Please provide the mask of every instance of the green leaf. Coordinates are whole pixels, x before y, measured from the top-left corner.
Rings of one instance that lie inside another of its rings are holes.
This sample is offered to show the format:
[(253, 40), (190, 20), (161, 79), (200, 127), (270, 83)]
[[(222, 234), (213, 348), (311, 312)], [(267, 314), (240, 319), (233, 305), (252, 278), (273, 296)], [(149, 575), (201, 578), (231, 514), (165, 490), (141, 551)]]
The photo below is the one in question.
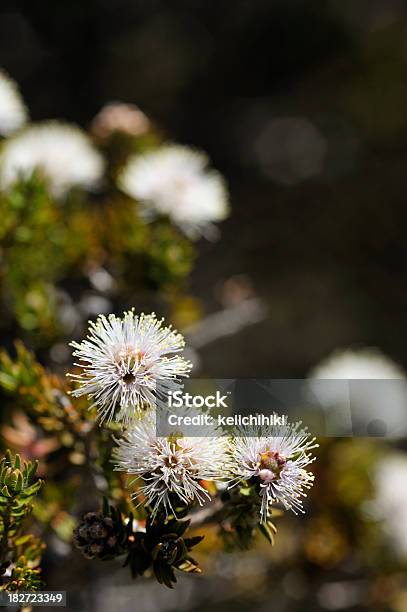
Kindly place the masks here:
[(165, 584), (169, 588), (174, 588), (172, 583), (176, 583), (176, 578), (172, 568), (168, 565), (158, 561), (155, 561), (153, 565), (154, 572), (157, 579), (160, 584)]
[(177, 521), (175, 525), (171, 526), (172, 530), (174, 530), (178, 536), (182, 536), (188, 528), (190, 524), (191, 520), (186, 520), (188, 521)]
[(15, 487), (15, 491), (18, 493), (22, 490), (23, 486), (23, 477), (21, 471), (18, 471), (16, 479)]
[(42, 486), (43, 482), (42, 480), (38, 480), (33, 484), (22, 492), (22, 495), (27, 498), (27, 497), (31, 497), (37, 494), (39, 490)]
[(1, 492), (3, 496), (8, 498), (12, 498), (12, 496), (9, 491), (7, 485), (4, 485), (1, 490)]
[(17, 546), (21, 546), (28, 542), (32, 539), (32, 535), (31, 534), (28, 534), (21, 536), (15, 540), (16, 547)]

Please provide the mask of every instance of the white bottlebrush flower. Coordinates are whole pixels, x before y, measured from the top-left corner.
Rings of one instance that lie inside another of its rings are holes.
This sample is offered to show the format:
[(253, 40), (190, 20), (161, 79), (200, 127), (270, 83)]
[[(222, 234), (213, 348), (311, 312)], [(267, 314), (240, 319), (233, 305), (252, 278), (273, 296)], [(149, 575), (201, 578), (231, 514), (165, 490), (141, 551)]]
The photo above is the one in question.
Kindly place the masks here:
[(75, 186), (90, 188), (97, 186), (102, 177), (104, 169), (104, 162), (102, 157), (93, 146), (85, 134), (75, 126), (52, 121), (34, 125), (10, 138), (5, 144), (0, 154), (0, 188), (7, 188), (20, 177), (27, 178), (36, 170), (44, 175), (50, 186), (52, 193), (57, 197), (65, 195), (70, 188)]
[(87, 395), (98, 409), (100, 421), (114, 419), (126, 423), (131, 422), (139, 410), (165, 397), (167, 391), (174, 388), (179, 377), (187, 376), (193, 365), (182, 357), (174, 354), (182, 350), (185, 344), (183, 337), (170, 327), (163, 326), (163, 320), (159, 320), (154, 313), (147, 315), (135, 315), (133, 311), (129, 311), (121, 318), (112, 314), (107, 317), (100, 315), (96, 322), (91, 322), (87, 339), (79, 343), (72, 341), (71, 345), (76, 349), (73, 354), (80, 360), (75, 364), (83, 369), (79, 375), (69, 375), (79, 383), (79, 388), (72, 392), (74, 396)]
[(225, 465), (227, 460), (226, 449), (227, 443), (225, 438), (218, 436), (186, 437), (176, 433), (166, 437), (157, 437), (154, 414), (149, 413), (144, 417), (120, 439), (116, 440), (118, 445), (114, 452), (117, 470), (126, 472), (136, 477), (130, 485), (134, 484), (137, 478), (142, 478), (141, 486), (134, 496), (140, 493), (144, 496), (146, 504), (152, 507), (154, 515), (161, 508), (167, 512), (174, 513), (177, 500), (188, 505), (196, 500), (201, 505), (211, 497), (201, 481), (218, 481), (224, 478), (227, 472)]
[(208, 169), (209, 160), (205, 154), (180, 145), (167, 145), (144, 155), (133, 156), (129, 159), (119, 179), (120, 188), (129, 195), (140, 201), (146, 216), (166, 215), (193, 239), (201, 234), (209, 237), (216, 231), (213, 222), (220, 221), (227, 217), (229, 208), (227, 191), (224, 180), (217, 171)]
[[(377, 349), (368, 347), (356, 350), (348, 349), (336, 351), (318, 364), (309, 374), (311, 388), (321, 403), (331, 410), (327, 415), (336, 431), (340, 433), (340, 429), (347, 421), (350, 429), (354, 424), (365, 433), (369, 433), (369, 425), (385, 434), (395, 436), (404, 435), (407, 431), (407, 423), (405, 417), (405, 409), (407, 398), (406, 374), (403, 368)], [(350, 387), (345, 381), (360, 380), (360, 384), (354, 384)], [(362, 382), (371, 380), (388, 381), (381, 383), (371, 384)], [(338, 380), (343, 380), (344, 384), (337, 383)]]
[(301, 427), (301, 422), (297, 423), (268, 428), (252, 427), (238, 430), (235, 435), (230, 445), (231, 453), (231, 469), (235, 481), (255, 479), (260, 487), (261, 504), (260, 515), (262, 523), (267, 521), (270, 506), (274, 502), (281, 502), (286, 509), (290, 509), (296, 514), (304, 511), (302, 505), (302, 498), (306, 496), (304, 489), (308, 489), (313, 485), (314, 475), (304, 469), (316, 459), (308, 452), (318, 446), (307, 430)]
[(13, 80), (9, 78), (7, 74), (0, 70), (0, 134), (6, 136), (23, 126), (27, 120), (27, 111), (17, 86)]
[(397, 554), (407, 560), (407, 455), (400, 453), (393, 453), (384, 457), (378, 462), (374, 476), (375, 491), (376, 493), (373, 508), (375, 518), (382, 520), (384, 529)]

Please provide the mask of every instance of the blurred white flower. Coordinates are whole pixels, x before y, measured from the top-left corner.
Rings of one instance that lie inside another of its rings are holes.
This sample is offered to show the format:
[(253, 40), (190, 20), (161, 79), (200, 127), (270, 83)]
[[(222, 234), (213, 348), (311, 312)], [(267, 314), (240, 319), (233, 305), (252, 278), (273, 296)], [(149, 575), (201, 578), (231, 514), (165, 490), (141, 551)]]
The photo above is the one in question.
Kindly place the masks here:
[[(357, 350), (338, 350), (325, 359), (310, 372), (311, 387), (317, 397), (323, 405), (329, 407), (333, 413), (327, 417), (332, 420), (334, 427), (344, 425), (345, 421), (349, 420), (349, 427), (356, 424), (359, 429), (363, 427), (363, 433), (373, 434), (375, 430), (383, 435), (401, 435), (407, 431), (407, 386), (405, 382), (406, 375), (402, 367), (397, 364), (377, 349), (373, 348), (366, 348)], [(347, 380), (360, 380), (358, 384), (348, 385)], [(371, 380), (384, 381), (373, 384), (366, 382)], [(344, 380), (343, 384), (335, 384), (335, 381)], [(371, 432), (368, 427), (374, 427)]]
[(163, 398), (169, 389), (173, 389), (177, 379), (188, 374), (193, 365), (182, 357), (170, 354), (181, 351), (184, 347), (184, 337), (170, 327), (163, 326), (163, 320), (159, 320), (154, 314), (136, 316), (133, 311), (128, 311), (121, 319), (112, 314), (107, 317), (100, 315), (96, 321), (90, 323), (89, 334), (81, 343), (74, 342), (70, 344), (76, 349), (73, 355), (79, 358), (79, 363), (74, 364), (83, 369), (80, 374), (69, 374), (80, 385), (73, 393), (75, 397), (86, 395), (93, 400), (98, 409), (99, 417), (102, 422), (106, 417), (109, 423), (114, 417), (116, 421), (128, 424), (135, 418), (138, 410), (149, 405), (155, 405), (157, 399)]
[(132, 156), (128, 161), (119, 178), (119, 185), (124, 192), (140, 201), (147, 216), (154, 216), (159, 214), (168, 215), (189, 237), (196, 238), (201, 234), (209, 238), (216, 235), (216, 228), (212, 222), (221, 221), (227, 217), (229, 209), (227, 188), (223, 179), (217, 171), (208, 169), (209, 158), (203, 153), (195, 151), (185, 146), (175, 145), (168, 145), (144, 155)]
[(4, 72), (0, 70), (0, 134), (4, 136), (8, 135), (21, 127), (26, 123), (27, 117), (27, 111), (17, 86), (15, 82)]
[(394, 453), (384, 457), (379, 461), (376, 469), (374, 481), (375, 483), (376, 497), (374, 503), (374, 511), (375, 517), (383, 520), (383, 527), (393, 545), (396, 552), (401, 556), (407, 559), (407, 455), (400, 453)]
[(313, 485), (314, 475), (304, 469), (316, 459), (308, 452), (318, 446), (305, 428), (301, 429), (301, 422), (284, 426), (277, 426), (270, 428), (247, 428), (238, 430), (230, 444), (230, 449), (232, 457), (231, 470), (235, 480), (248, 480), (255, 478), (260, 486), (261, 504), (260, 516), (262, 523), (267, 521), (270, 506), (274, 502), (281, 502), (286, 509), (290, 509), (296, 514), (304, 511), (302, 498), (307, 496), (303, 489), (308, 489)]
[(85, 134), (75, 126), (51, 121), (31, 126), (8, 140), (1, 151), (0, 160), (0, 184), (2, 188), (7, 188), (20, 177), (27, 178), (36, 170), (42, 173), (48, 181), (52, 192), (56, 196), (64, 196), (71, 187), (78, 186), (85, 188), (92, 188), (97, 186), (102, 177), (104, 169), (104, 162), (102, 157), (93, 146)]
[(310, 377), (321, 379), (401, 379), (405, 378), (405, 373), (401, 367), (375, 348), (366, 348), (357, 350), (339, 350), (335, 352), (315, 367), (310, 373)]
[(102, 267), (97, 266), (93, 266), (89, 269), (88, 274), (89, 280), (92, 286), (98, 291), (102, 293), (106, 293), (113, 292), (116, 288), (116, 282), (114, 278), (107, 270)]
[(154, 516), (160, 508), (168, 512), (174, 513), (174, 507), (180, 501), (186, 504), (196, 501), (201, 505), (211, 496), (200, 480), (217, 481), (225, 477), (226, 447), (226, 439), (222, 437), (185, 437), (175, 434), (165, 437), (157, 437), (154, 416), (150, 413), (145, 416), (120, 439), (116, 440), (118, 446), (113, 453), (117, 463), (116, 469), (136, 476), (131, 485), (140, 477), (143, 483), (139, 490), (145, 498), (145, 504), (152, 506)]

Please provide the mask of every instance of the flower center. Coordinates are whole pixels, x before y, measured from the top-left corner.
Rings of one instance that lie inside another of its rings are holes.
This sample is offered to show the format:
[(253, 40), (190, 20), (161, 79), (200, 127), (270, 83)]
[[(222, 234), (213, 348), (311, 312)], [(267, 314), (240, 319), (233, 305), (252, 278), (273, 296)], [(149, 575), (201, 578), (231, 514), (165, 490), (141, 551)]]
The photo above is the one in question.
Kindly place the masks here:
[(136, 373), (142, 373), (142, 368), (146, 369), (142, 363), (144, 355), (144, 353), (139, 349), (129, 345), (121, 346), (116, 355), (116, 360), (117, 358), (116, 367), (124, 384), (130, 385), (136, 382)]
[(127, 384), (130, 384), (135, 382), (136, 378), (135, 374), (132, 372), (128, 372), (124, 374), (122, 378), (123, 382)]
[(265, 451), (258, 454), (259, 459), (258, 462), (258, 475), (260, 479), (266, 482), (270, 482), (279, 478), (282, 471), (286, 464), (286, 458), (277, 451), (271, 451), (270, 449), (266, 449)]
[(176, 455), (172, 454), (165, 457), (164, 457), (163, 461), (165, 466), (171, 468), (173, 468), (179, 465), (179, 459)]
[(139, 349), (131, 345), (123, 345), (118, 347), (117, 354), (117, 358), (121, 361), (132, 361), (139, 362), (145, 354)]

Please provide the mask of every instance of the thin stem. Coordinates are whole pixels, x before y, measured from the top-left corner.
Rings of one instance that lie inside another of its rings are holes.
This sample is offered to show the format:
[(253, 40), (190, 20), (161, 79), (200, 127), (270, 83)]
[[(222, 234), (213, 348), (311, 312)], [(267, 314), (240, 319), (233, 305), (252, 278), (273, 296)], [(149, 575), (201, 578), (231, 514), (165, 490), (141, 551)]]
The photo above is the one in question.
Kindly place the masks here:
[(198, 527), (203, 525), (214, 521), (223, 508), (223, 504), (221, 500), (217, 498), (208, 506), (190, 515), (191, 524), (190, 522), (191, 527)]
[(6, 562), (9, 549), (8, 544), (8, 539), (10, 527), (10, 520), (9, 503), (6, 507), (5, 514), (2, 514), (3, 527), (3, 531), (2, 536), (0, 543), (0, 563), (2, 564)]

